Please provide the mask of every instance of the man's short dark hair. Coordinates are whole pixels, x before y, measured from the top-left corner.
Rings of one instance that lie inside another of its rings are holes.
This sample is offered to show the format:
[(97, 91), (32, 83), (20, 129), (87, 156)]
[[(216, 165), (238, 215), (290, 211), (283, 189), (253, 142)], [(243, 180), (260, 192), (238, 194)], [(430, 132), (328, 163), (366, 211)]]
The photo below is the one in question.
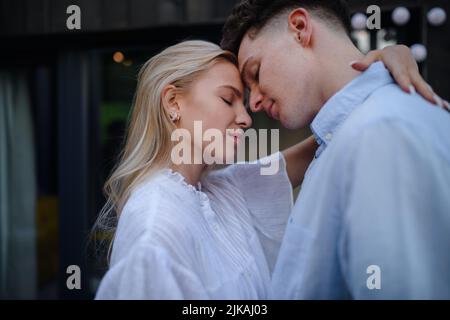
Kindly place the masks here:
[(350, 35), (350, 22), (348, 6), (345, 0), (240, 0), (233, 9), (224, 26), (221, 44), (222, 48), (237, 54), (242, 40), (246, 33), (250, 30), (257, 32), (261, 30), (266, 24), (279, 14), (287, 10), (301, 7), (315, 13), (315, 15), (323, 20), (335, 24), (339, 24), (346, 33)]

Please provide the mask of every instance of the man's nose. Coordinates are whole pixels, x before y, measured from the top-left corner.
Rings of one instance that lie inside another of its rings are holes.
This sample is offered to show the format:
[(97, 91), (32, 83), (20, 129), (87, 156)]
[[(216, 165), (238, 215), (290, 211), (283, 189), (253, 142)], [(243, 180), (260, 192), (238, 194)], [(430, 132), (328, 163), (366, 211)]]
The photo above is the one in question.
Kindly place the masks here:
[(263, 104), (262, 106), (263, 96), (260, 91), (256, 89), (257, 90), (252, 90), (250, 93), (249, 102), (250, 108), (252, 112), (259, 112), (263, 110)]

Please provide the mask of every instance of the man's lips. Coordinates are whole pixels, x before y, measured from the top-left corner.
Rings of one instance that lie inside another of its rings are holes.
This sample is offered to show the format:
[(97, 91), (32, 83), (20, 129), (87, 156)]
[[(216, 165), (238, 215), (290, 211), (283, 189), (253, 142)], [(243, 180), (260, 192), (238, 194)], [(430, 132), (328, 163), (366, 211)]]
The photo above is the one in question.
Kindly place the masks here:
[(266, 109), (266, 114), (267, 112), (268, 116), (276, 120), (279, 120), (278, 114), (274, 109), (274, 103), (273, 103)]

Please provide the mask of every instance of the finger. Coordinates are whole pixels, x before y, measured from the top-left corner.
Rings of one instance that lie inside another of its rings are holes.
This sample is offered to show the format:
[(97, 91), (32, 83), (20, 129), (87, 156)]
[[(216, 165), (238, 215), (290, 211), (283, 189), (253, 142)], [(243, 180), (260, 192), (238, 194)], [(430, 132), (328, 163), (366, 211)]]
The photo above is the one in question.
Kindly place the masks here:
[(446, 111), (450, 112), (450, 103), (448, 101), (444, 100), (443, 103), (444, 101), (444, 109), (446, 109)]
[(433, 97), (435, 101), (435, 104), (439, 106), (445, 110), (449, 112), (450, 112), (450, 105), (448, 101), (443, 99), (435, 93), (434, 92), (433, 88), (429, 85), (427, 83), (429, 90), (433, 92)]
[(363, 63), (356, 61), (354, 61), (350, 63), (350, 65), (354, 70), (362, 72), (366, 71), (368, 67), (367, 66), (365, 63)]
[(370, 51), (365, 57), (360, 60), (354, 61), (350, 64), (354, 70), (361, 71), (361, 72), (367, 70), (368, 67), (373, 63), (379, 60), (380, 60), (380, 51), (378, 50), (373, 50), (375, 51)]
[(446, 109), (445, 104), (443, 99), (441, 98), (436, 94), (435, 93), (434, 98), (436, 102), (436, 106), (437, 105), (443, 109), (445, 110)]
[(433, 104), (437, 104), (436, 94), (435, 94), (431, 88), (424, 80), (421, 76), (418, 71), (414, 70), (412, 70), (410, 76), (412, 81), (412, 85), (416, 88), (417, 92), (427, 100)]
[(390, 68), (391, 72), (392, 75), (397, 83), (402, 89), (405, 92), (409, 94), (414, 94), (415, 92), (415, 88), (410, 79), (408, 71), (404, 68), (399, 69), (396, 65), (396, 67)]

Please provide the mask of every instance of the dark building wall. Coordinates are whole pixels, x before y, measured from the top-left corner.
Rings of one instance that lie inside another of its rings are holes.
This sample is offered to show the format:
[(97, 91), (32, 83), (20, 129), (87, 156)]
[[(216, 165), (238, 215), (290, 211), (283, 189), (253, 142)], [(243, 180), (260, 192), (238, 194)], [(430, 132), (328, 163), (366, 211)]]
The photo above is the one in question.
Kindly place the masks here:
[[(11, 62), (18, 55), (12, 51), (30, 53), (38, 46), (41, 50), (53, 52), (62, 47), (82, 48), (124, 44), (138, 45), (158, 41), (170, 42), (182, 40), (188, 34), (195, 36), (198, 32), (186, 28), (214, 26), (218, 31), (237, 0), (0, 0), (0, 40), (8, 45), (9, 51), (0, 52), (0, 56), (12, 56)], [(423, 13), (420, 27), (409, 28), (407, 32), (421, 34), (416, 36), (428, 49), (428, 59), (421, 65), (422, 73), (441, 94), (448, 99), (450, 98), (450, 83), (446, 80), (450, 70), (450, 24), (447, 20), (445, 25), (436, 28), (429, 25), (425, 18), (429, 9), (435, 6), (443, 7), (450, 16), (450, 0), (348, 0), (352, 12), (360, 11), (364, 12), (369, 5), (376, 4), (381, 6), (383, 10), (391, 10), (400, 5), (415, 8)], [(66, 26), (67, 15), (66, 10), (70, 4), (77, 4), (81, 9), (81, 30), (68, 30)], [(33, 36), (32, 42), (24, 38), (24, 36)], [(221, 39), (219, 31), (216, 39)], [(127, 32), (139, 30), (144, 32)], [(407, 45), (414, 44), (402, 42)], [(43, 40), (38, 38), (44, 36)]]
[[(46, 34), (72, 32), (66, 29), (67, 14), (65, 9), (70, 5), (75, 4), (81, 8), (82, 16), (82, 32), (121, 30), (167, 25), (180, 25), (188, 23), (223, 22), (237, 0), (0, 0), (0, 35)], [(445, 0), (348, 0), (352, 11), (361, 10), (372, 4), (376, 4), (386, 8), (393, 8), (400, 5), (415, 6), (441, 6), (449, 8), (449, 1)]]
[(0, 0), (0, 35), (49, 34), (70, 32), (66, 27), (66, 20), (68, 16), (66, 10), (68, 6), (74, 4), (80, 7), (82, 15), (81, 32), (122, 30), (167, 25), (178, 25), (188, 23), (199, 23), (219, 21), (223, 21), (235, 2), (230, 0), (104, 0)]
[[(99, 81), (102, 65), (99, 61), (102, 51), (128, 49), (137, 46), (148, 47), (149, 52), (188, 37), (198, 37), (217, 42), (220, 37), (221, 26), (236, 1), (232, 0), (0, 0), (0, 70), (13, 64), (27, 67), (33, 75), (32, 82), (36, 93), (34, 110), (38, 116), (36, 121), (38, 129), (49, 128), (37, 135), (38, 163), (40, 168), (43, 193), (58, 194), (59, 230), (59, 273), (60, 297), (67, 298), (87, 297), (94, 291), (88, 287), (91, 276), (82, 252), (85, 245), (85, 232), (91, 224), (90, 219), (100, 211), (96, 204), (102, 181), (91, 181), (99, 170), (99, 106), (102, 85), (107, 85), (106, 81)], [(351, 0), (351, 11), (364, 11), (370, 4), (377, 4), (388, 11), (402, 4), (422, 11), (420, 27), (406, 28), (406, 32), (416, 33), (404, 39), (413, 39), (427, 45), (429, 58), (420, 67), (434, 89), (446, 99), (450, 100), (450, 62), (450, 22), (438, 28), (429, 26), (424, 19), (427, 10), (434, 6), (441, 6), (450, 14), (450, 0)], [(83, 282), (83, 291), (69, 291), (65, 289), (66, 267), (73, 264), (79, 265), (86, 271)], [(81, 7), (82, 30), (72, 32), (66, 28), (66, 7), (75, 3)], [(299, 140), (300, 134), (281, 131), (281, 148), (285, 147)], [(268, 126), (267, 120), (256, 120), (257, 125)]]

